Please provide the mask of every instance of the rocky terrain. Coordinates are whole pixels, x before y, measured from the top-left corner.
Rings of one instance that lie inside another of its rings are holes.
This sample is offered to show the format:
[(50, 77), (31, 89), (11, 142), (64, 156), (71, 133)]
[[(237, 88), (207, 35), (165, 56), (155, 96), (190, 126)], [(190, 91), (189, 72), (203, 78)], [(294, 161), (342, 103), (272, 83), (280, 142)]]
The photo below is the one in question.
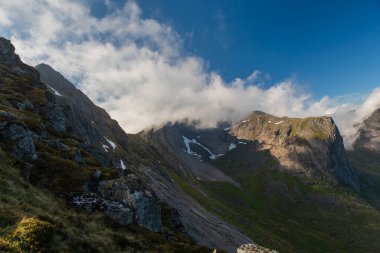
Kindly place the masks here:
[[(186, 233), (176, 211), (164, 204), (146, 184), (128, 168), (127, 153), (128, 137), (116, 122), (111, 119), (105, 111), (97, 107), (82, 93), (66, 82), (58, 91), (53, 88), (66, 81), (59, 76), (48, 85), (40, 81), (40, 76), (37, 70), (22, 63), (10, 41), (0, 38), (0, 130), (1, 176), (2, 180), (0, 206), (0, 252), (72, 252), (78, 250), (82, 252), (118, 252), (125, 251), (148, 252), (184, 250), (183, 251), (209, 252), (207, 248), (198, 246)], [(75, 223), (87, 221), (91, 225), (82, 226), (82, 231)], [(81, 218), (71, 218), (78, 211)], [(71, 207), (81, 208), (75, 211)], [(59, 213), (55, 208), (61, 208)]]
[[(345, 238), (363, 236), (358, 230), (366, 231), (378, 214), (374, 209), (357, 197), (362, 191), (359, 175), (348, 159), (339, 130), (332, 119), (328, 117), (320, 117), (300, 119), (273, 116), (262, 112), (254, 112), (250, 117), (235, 124), (224, 123), (214, 128), (198, 128), (196, 123), (187, 121), (167, 124), (157, 128), (144, 130), (136, 136), (130, 136), (130, 148), (138, 152), (157, 153), (161, 169), (150, 170), (146, 175), (165, 171), (173, 181), (204, 208), (239, 228), (258, 243), (281, 252), (320, 252), (334, 248), (336, 252), (362, 252), (363, 246)], [(352, 219), (352, 215), (363, 218), (362, 222), (355, 223)], [(176, 199), (169, 196), (165, 197), (168, 203), (175, 203)], [(152, 182), (166, 182), (158, 176)], [(351, 226), (358, 226), (355, 233), (348, 228)], [(189, 210), (180, 208), (179, 212), (185, 214)], [(339, 222), (331, 217), (338, 216), (342, 218)], [(166, 191), (164, 187), (159, 192), (165, 196)], [(304, 244), (303, 241), (314, 241), (310, 244)], [(379, 245), (373, 245), (369, 247), (378, 249)], [(314, 243), (320, 245), (318, 248), (313, 247)], [(344, 210), (350, 210), (347, 214)], [(368, 238), (362, 240), (368, 242)]]
[[(99, 125), (90, 122), (94, 119), (101, 123), (102, 121), (100, 116), (103, 110), (97, 107), (80, 91), (60, 74), (47, 65), (41, 64), (36, 67), (41, 73), (41, 79), (50, 84), (53, 93), (57, 92), (59, 95), (55, 94), (57, 101), (63, 105), (68, 105), (77, 111), (68, 113), (70, 118), (73, 118), (73, 122), (78, 121), (77, 125), (74, 129), (79, 128), (78, 136), (83, 135), (85, 139), (93, 139), (95, 144), (90, 146), (85, 140), (85, 149), (97, 158), (102, 161), (104, 166), (111, 165), (107, 162), (109, 159), (114, 166), (120, 168), (121, 161), (131, 171), (142, 178), (147, 185), (155, 192), (159, 199), (178, 211), (182, 222), (187, 233), (201, 245), (206, 245), (211, 248), (220, 248), (232, 252), (243, 243), (252, 242), (252, 239), (246, 236), (233, 226), (225, 222), (205, 209), (174, 183), (171, 177), (160, 162), (160, 156), (156, 156), (156, 150), (147, 148), (143, 154), (133, 149), (135, 136), (131, 135), (129, 137), (124, 133), (122, 140), (126, 140), (126, 145), (119, 145), (120, 141), (118, 134), (118, 125), (114, 126), (111, 119), (107, 125), (106, 123), (110, 116), (105, 117), (104, 122)], [(231, 182), (233, 182), (233, 180), (223, 175), (221, 171), (214, 169), (213, 171), (197, 167), (199, 164), (211, 168), (213, 167), (203, 163), (198, 163), (192, 167), (202, 173), (201, 177), (219, 177)], [(84, 200), (90, 202), (103, 203), (103, 197), (99, 200), (97, 195), (94, 200), (94, 196), (85, 196)], [(119, 214), (113, 214), (112, 217), (128, 217), (129, 207)], [(102, 136), (107, 136), (118, 146), (114, 149), (105, 140)], [(89, 128), (89, 132), (84, 134), (79, 131)], [(80, 206), (86, 209), (90, 205), (81, 203)], [(173, 140), (178, 136), (171, 132), (168, 136), (173, 136)], [(110, 147), (103, 150), (105, 143)], [(81, 99), (85, 96), (84, 103)], [(174, 152), (173, 157), (178, 156)], [(175, 158), (170, 160), (175, 162)], [(209, 135), (205, 132), (205, 136)], [(104, 133), (103, 128), (106, 129)]]
[(351, 187), (357, 191), (360, 191), (357, 173), (351, 166), (347, 159), (342, 138), (337, 127), (331, 117), (322, 117), (299, 119), (283, 117), (277, 117), (261, 112), (254, 112), (249, 118), (239, 123), (231, 129), (231, 134), (240, 139), (256, 141), (260, 142), (260, 150), (268, 150), (279, 162), (281, 168), (289, 171), (293, 174), (314, 178), (336, 184), (337, 183), (345, 184)]

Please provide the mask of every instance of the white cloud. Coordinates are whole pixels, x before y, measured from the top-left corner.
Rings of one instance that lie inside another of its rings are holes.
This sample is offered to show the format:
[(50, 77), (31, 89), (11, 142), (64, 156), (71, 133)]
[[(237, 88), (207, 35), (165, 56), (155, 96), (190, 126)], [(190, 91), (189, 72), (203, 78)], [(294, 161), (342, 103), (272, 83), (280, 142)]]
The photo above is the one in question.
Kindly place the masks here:
[(253, 110), (260, 110), (278, 115), (295, 116), (300, 117), (333, 113), (344, 135), (350, 136), (355, 132), (352, 126), (353, 122), (368, 115), (378, 104), (379, 90), (375, 90), (365, 103), (354, 113), (356, 117), (347, 117), (343, 114), (356, 107), (349, 104), (341, 104), (325, 96), (319, 101), (313, 101), (311, 95), (299, 90), (292, 80), (286, 80), (267, 89), (261, 88), (262, 82), (271, 78), (255, 70), (247, 78), (237, 78), (228, 84), (216, 73), (207, 71), (201, 58), (189, 56), (182, 52), (182, 39), (172, 28), (153, 19), (143, 18), (139, 7), (134, 1), (127, 1), (124, 7), (120, 9), (113, 8), (108, 0), (104, 0), (110, 11), (101, 20), (92, 15), (87, 1), (27, 0), (0, 0), (0, 32), (11, 38), (23, 60), (27, 63), (33, 65), (44, 62), (50, 65), (72, 80), (77, 80), (79, 87), (99, 105), (104, 108), (129, 132), (135, 132), (152, 125), (187, 118), (201, 119), (203, 124), (210, 126), (221, 120), (238, 120), (246, 116)]

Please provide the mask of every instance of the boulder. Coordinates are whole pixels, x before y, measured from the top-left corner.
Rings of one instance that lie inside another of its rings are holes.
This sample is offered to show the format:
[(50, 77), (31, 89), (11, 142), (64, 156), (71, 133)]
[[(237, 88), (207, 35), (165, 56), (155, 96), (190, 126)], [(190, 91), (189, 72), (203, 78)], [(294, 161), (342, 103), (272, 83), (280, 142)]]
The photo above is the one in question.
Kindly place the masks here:
[(268, 249), (254, 244), (244, 244), (237, 249), (237, 253), (278, 253), (278, 251)]
[[(129, 204), (132, 208), (135, 216), (134, 222), (151, 231), (157, 232), (160, 231), (162, 226), (160, 201), (152, 191), (142, 184), (135, 175), (131, 174), (114, 180), (106, 181), (100, 181), (98, 190), (100, 195), (104, 198)], [(123, 219), (118, 221), (122, 223)]]
[(18, 109), (23, 110), (30, 110), (34, 109), (34, 106), (30, 101), (26, 100), (17, 104)]
[(37, 155), (35, 147), (33, 142), (32, 133), (30, 130), (26, 129), (22, 126), (17, 124), (14, 124), (9, 127), (8, 131), (5, 132), (5, 135), (9, 137), (12, 141), (16, 141), (16, 145), (13, 150), (11, 154), (15, 159), (24, 160), (35, 160), (37, 159)]

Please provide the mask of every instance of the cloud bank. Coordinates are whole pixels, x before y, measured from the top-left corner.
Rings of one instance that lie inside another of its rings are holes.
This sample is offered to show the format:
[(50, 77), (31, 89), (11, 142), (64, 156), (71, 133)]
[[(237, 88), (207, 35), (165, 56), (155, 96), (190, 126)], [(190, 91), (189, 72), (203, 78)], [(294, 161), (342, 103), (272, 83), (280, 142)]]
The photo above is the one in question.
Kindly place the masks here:
[(349, 146), (356, 132), (352, 125), (367, 116), (380, 105), (380, 89), (376, 89), (362, 105), (343, 104), (327, 96), (317, 101), (313, 100), (311, 95), (304, 92), (291, 79), (278, 83), (267, 89), (263, 89), (260, 84), (265, 78), (260, 71), (254, 71), (248, 77), (236, 79), (227, 83), (219, 74), (207, 70), (202, 59), (183, 52), (182, 39), (170, 26), (142, 16), (141, 10), (135, 1), (127, 1), (122, 9), (115, 9), (110, 0), (104, 2), (108, 9), (104, 17), (98, 18), (92, 15), (89, 1), (25, 0), (0, 0), (0, 31), (3, 36), (10, 38), (17, 48), (17, 52), (26, 63), (36, 65), (43, 62), (49, 64), (75, 83), (94, 101), (109, 112), (127, 132), (136, 132), (153, 125), (187, 118), (200, 120), (204, 126), (212, 126), (221, 120), (238, 121), (254, 110), (261, 110), (275, 115), (300, 117), (330, 114), (334, 117), (346, 139), (346, 145)]

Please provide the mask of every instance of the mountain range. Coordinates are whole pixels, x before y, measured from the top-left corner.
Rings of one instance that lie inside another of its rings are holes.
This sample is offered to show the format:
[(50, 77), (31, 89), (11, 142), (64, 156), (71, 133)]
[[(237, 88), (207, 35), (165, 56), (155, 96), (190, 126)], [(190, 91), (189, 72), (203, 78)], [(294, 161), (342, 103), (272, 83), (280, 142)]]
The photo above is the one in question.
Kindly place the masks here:
[(199, 122), (186, 119), (146, 129), (136, 134), (127, 134), (105, 110), (97, 106), (79, 89), (49, 65), (43, 64), (33, 67), (23, 64), (10, 41), (0, 37), (0, 251), (11, 252), (256, 252), (380, 252), (380, 137), (380, 108), (356, 126), (359, 134), (351, 150), (346, 150), (338, 128), (331, 117), (288, 118), (276, 116), (254, 110), (250, 116), (236, 123), (220, 122), (216, 127), (202, 128)]

